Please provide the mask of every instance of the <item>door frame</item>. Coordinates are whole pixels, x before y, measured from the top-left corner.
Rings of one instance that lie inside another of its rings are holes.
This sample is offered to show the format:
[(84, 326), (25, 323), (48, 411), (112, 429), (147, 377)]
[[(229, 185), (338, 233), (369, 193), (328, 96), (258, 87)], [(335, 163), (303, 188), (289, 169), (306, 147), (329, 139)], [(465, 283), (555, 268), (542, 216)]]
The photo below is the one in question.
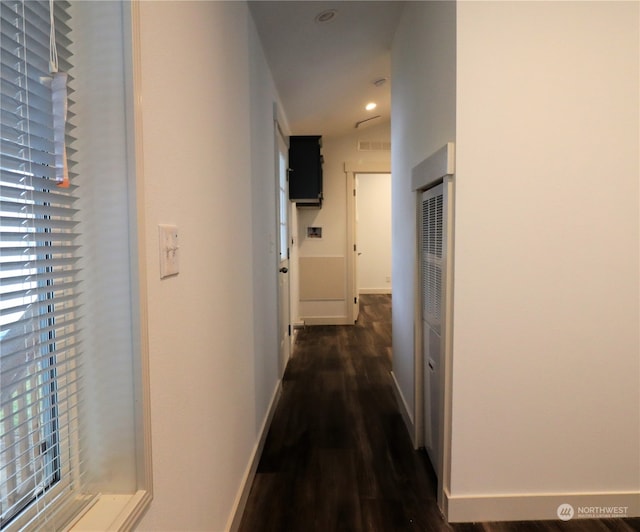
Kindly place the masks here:
[(443, 345), (441, 364), (442, 379), (440, 392), (441, 410), (438, 421), (440, 436), (440, 455), (439, 466), (436, 472), (437, 480), (437, 503), (446, 518), (448, 514), (448, 498), (450, 494), (451, 460), (452, 402), (453, 308), (454, 239), (455, 147), (453, 142), (449, 142), (413, 168), (411, 185), (416, 197), (416, 252), (414, 274), (414, 311), (414, 419), (412, 439), (415, 447), (422, 446), (424, 442), (425, 421), (424, 396), (426, 387), (424, 382), (423, 333), (421, 266), (422, 256), (421, 251), (422, 193), (439, 182), (443, 182), (445, 190), (446, 208), (448, 213), (446, 241), (447, 257), (444, 274), (445, 278), (443, 299), (444, 303), (442, 330), (441, 334)]
[(345, 254), (347, 261), (346, 267), (347, 273), (347, 318), (350, 323), (355, 323), (359, 314), (359, 297), (357, 283), (357, 255), (356, 222), (356, 174), (391, 174), (391, 162), (355, 162), (345, 161), (344, 165), (347, 205), (347, 225), (346, 232), (347, 236)]
[[(282, 127), (279, 118), (278, 106), (274, 102), (273, 109), (274, 131), (274, 166), (276, 203), (275, 222), (276, 226), (275, 247), (276, 283), (278, 313), (277, 320), (277, 337), (278, 379), (282, 378), (288, 361), (291, 355), (292, 343), (291, 308), (291, 280), (290, 239), (291, 229), (290, 225), (291, 207), (288, 197), (288, 154), (289, 140)], [(281, 260), (281, 214), (282, 210), (280, 180), (280, 159), (281, 147), (285, 155), (286, 189), (285, 193), (286, 225), (286, 259)], [(282, 294), (281, 285), (283, 275), (286, 275), (286, 294)], [(280, 272), (283, 267), (288, 270), (284, 273)]]

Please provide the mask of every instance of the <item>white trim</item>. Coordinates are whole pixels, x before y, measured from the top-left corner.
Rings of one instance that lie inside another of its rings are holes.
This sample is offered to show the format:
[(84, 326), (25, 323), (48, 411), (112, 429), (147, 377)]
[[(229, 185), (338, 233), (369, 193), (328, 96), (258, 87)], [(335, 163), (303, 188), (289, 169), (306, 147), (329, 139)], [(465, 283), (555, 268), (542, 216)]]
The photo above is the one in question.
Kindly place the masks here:
[(618, 515), (618, 517), (640, 517), (640, 492), (572, 493), (534, 494), (507, 494), (483, 496), (473, 495), (453, 496), (445, 491), (447, 514), (447, 521), (452, 522), (477, 522), (525, 520), (559, 520), (557, 513), (558, 507), (563, 504), (571, 504), (576, 512), (572, 521), (597, 516), (593, 515), (580, 514), (578, 510), (584, 508), (626, 507), (626, 515)]
[(276, 124), (277, 129), (279, 133), (285, 142), (287, 149), (289, 146), (289, 136), (291, 135), (290, 131), (285, 115), (281, 111), (281, 106), (279, 102), (273, 102), (273, 119)]
[(74, 532), (113, 531), (125, 532), (132, 529), (151, 499), (150, 493), (144, 490), (140, 490), (133, 494), (101, 494), (91, 505), (88, 510), (75, 519), (67, 530)]
[(138, 490), (136, 493), (128, 497), (128, 501), (116, 517), (113, 522), (110, 530), (115, 530), (125, 532), (132, 530), (145, 513), (153, 498), (152, 491), (144, 490)]
[(132, 54), (125, 54), (125, 74), (127, 86), (132, 88), (126, 91), (127, 148), (128, 170), (131, 184), (128, 194), (130, 199), (129, 208), (131, 224), (130, 231), (131, 279), (132, 285), (132, 307), (134, 339), (134, 366), (136, 389), (135, 414), (136, 420), (136, 459), (138, 490), (132, 494), (102, 494), (70, 527), (75, 532), (94, 530), (122, 531), (131, 530), (144, 514), (153, 499), (151, 438), (150, 389), (148, 327), (147, 271), (144, 232), (145, 223), (144, 176), (142, 145), (142, 126), (139, 15), (139, 2), (130, 2), (130, 11), (123, 11), (124, 34), (128, 42), (124, 45)]
[(268, 410), (260, 430), (259, 438), (254, 448), (240, 487), (236, 495), (232, 508), (232, 510), (225, 529), (231, 532), (238, 530), (246, 507), (246, 503), (254, 480), (270, 426), (282, 392), (282, 381), (279, 380), (274, 390)]
[(453, 337), (454, 317), (453, 313), (454, 291), (454, 265), (455, 255), (454, 251), (455, 229), (455, 185), (452, 175), (444, 178), (447, 217), (446, 244), (447, 253), (445, 277), (445, 292), (446, 300), (444, 304), (444, 333), (442, 339), (444, 343), (443, 363), (444, 367), (442, 401), (443, 399), (442, 436), (442, 491), (439, 495), (439, 503), (444, 509), (446, 496), (445, 491), (449, 489), (451, 484), (451, 464), (452, 422), (453, 358)]
[[(292, 343), (291, 332), (291, 273), (285, 273), (281, 273), (282, 269), (291, 272), (292, 266), (290, 259), (291, 238), (289, 188), (289, 154), (289, 139), (283, 131), (278, 120), (279, 110), (279, 105), (275, 101), (273, 105), (274, 125), (274, 181), (275, 217), (274, 221), (277, 246), (277, 252), (275, 256), (274, 280), (277, 292), (277, 325), (278, 347), (278, 378), (282, 378), (291, 355)], [(281, 155), (285, 160), (285, 167), (281, 168)], [(284, 221), (281, 217), (283, 210), (286, 217)], [(284, 240), (282, 233), (283, 227), (286, 233)], [(284, 177), (284, 183), (280, 180)], [(282, 253), (286, 248), (286, 254)]]
[(142, 130), (139, 13), (139, 1), (130, 2), (130, 8), (122, 10), (124, 43), (125, 50), (129, 52), (124, 54), (125, 97), (127, 168), (129, 176), (129, 239), (132, 297), (133, 365), (135, 389), (135, 400), (134, 405), (136, 448), (135, 452), (137, 488), (134, 493), (100, 494), (64, 528), (76, 532), (103, 530), (108, 531), (132, 531), (151, 503), (153, 494), (151, 439), (150, 390), (146, 249), (144, 235), (145, 219), (144, 180)]
[(355, 242), (355, 199), (353, 193), (355, 190), (355, 175), (363, 173), (384, 174), (391, 174), (391, 163), (383, 161), (364, 162), (362, 161), (345, 161), (343, 167), (345, 174), (345, 181), (347, 202), (346, 253), (347, 306), (348, 320), (345, 324), (352, 324), (356, 321), (358, 313), (358, 308), (356, 304), (351, 303), (354, 297), (358, 295), (358, 290), (356, 284), (356, 262), (354, 246)]
[(453, 175), (455, 172), (455, 147), (453, 142), (449, 142), (413, 168), (412, 173), (412, 190), (424, 190), (438, 181), (447, 175)]
[(417, 448), (416, 443), (414, 440), (415, 431), (413, 418), (408, 407), (408, 404), (405, 399), (400, 386), (393, 371), (390, 372), (393, 383), (393, 391), (397, 401), (401, 415), (411, 438), (414, 448)]
[(127, 99), (127, 124), (129, 139), (127, 145), (131, 188), (129, 192), (130, 203), (131, 239), (132, 272), (137, 272), (132, 277), (134, 332), (138, 345), (139, 356), (134, 356), (136, 376), (135, 382), (139, 383), (136, 393), (136, 439), (137, 443), (136, 462), (139, 493), (143, 490), (147, 494), (138, 500), (140, 507), (131, 510), (137, 519), (141, 518), (153, 498), (153, 479), (151, 410), (148, 319), (147, 275), (145, 230), (144, 169), (141, 78), (140, 39), (140, 24), (139, 1), (132, 1), (130, 12), (123, 12), (125, 38), (132, 39), (125, 44), (131, 52), (130, 56), (125, 53), (125, 76), (131, 76), (126, 83), (133, 89), (125, 92)]
[(304, 322), (305, 326), (320, 325), (353, 325), (353, 321), (351, 320), (349, 316), (314, 316), (312, 317), (304, 316), (301, 318)]
[(407, 426), (412, 437), (414, 446), (418, 447), (424, 445), (424, 396), (425, 390), (423, 360), (422, 297), (420, 272), (421, 268), (421, 241), (421, 196), (422, 192), (442, 182), (444, 182), (447, 214), (446, 248), (448, 256), (446, 263), (445, 312), (446, 319), (443, 332), (444, 352), (442, 356), (443, 386), (441, 393), (442, 411), (439, 417), (440, 447), (439, 463), (436, 473), (438, 481), (437, 494), (438, 506), (449, 520), (447, 493), (450, 485), (451, 453), (452, 351), (453, 307), (453, 228), (454, 200), (453, 177), (455, 170), (455, 147), (453, 142), (449, 142), (418, 164), (412, 170), (412, 189), (416, 194), (416, 247), (418, 251), (415, 258), (414, 277), (415, 294), (414, 303), (414, 401), (415, 423)]
[(362, 295), (373, 294), (371, 295), (380, 294), (389, 294), (393, 293), (391, 288), (362, 288), (359, 290), (359, 294)]

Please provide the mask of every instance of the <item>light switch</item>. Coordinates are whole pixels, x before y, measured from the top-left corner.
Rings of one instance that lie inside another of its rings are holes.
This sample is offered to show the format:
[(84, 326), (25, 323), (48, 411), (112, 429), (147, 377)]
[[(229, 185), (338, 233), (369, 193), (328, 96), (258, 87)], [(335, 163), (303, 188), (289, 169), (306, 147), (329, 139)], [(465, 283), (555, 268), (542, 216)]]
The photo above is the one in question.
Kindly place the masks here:
[(159, 227), (160, 268), (160, 279), (170, 276), (179, 274), (179, 258), (178, 231), (176, 226), (172, 225), (167, 225), (161, 224)]

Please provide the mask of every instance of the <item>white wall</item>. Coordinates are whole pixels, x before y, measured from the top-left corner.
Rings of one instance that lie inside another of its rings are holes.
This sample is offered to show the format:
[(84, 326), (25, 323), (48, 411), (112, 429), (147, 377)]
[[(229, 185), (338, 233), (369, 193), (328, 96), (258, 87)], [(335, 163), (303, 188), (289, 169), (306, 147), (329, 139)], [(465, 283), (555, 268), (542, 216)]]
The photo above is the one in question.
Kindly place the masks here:
[[(275, 204), (273, 118), (272, 107), (276, 95), (245, 2), (140, 2), (143, 143), (146, 222), (154, 487), (154, 499), (139, 528), (143, 530), (225, 530), (258, 437), (258, 431), (277, 383), (277, 343), (275, 337)], [(159, 280), (157, 224), (172, 223), (179, 227), (180, 273), (176, 277)]]
[(393, 332), (393, 371), (407, 409), (407, 414), (413, 421), (415, 396), (414, 383), (414, 300), (418, 287), (415, 282), (416, 240), (416, 199), (411, 187), (411, 169), (455, 137), (455, 45), (456, 4), (452, 2), (411, 2), (405, 8), (393, 43), (392, 56), (392, 214)]
[(359, 293), (371, 294), (380, 293), (391, 293), (391, 174), (357, 174), (357, 184), (356, 210), (358, 262), (357, 267), (358, 272), (357, 279)]
[[(318, 257), (323, 256), (344, 257), (346, 266), (347, 240), (347, 208), (345, 162), (359, 163), (370, 162), (382, 162), (386, 164), (390, 161), (390, 153), (386, 151), (357, 151), (358, 140), (390, 141), (390, 128), (387, 122), (338, 137), (323, 137), (322, 153), (324, 157), (323, 180), (324, 201), (321, 209), (298, 209), (298, 253), (300, 257)], [(347, 323), (347, 299), (336, 301), (300, 301), (299, 310), (301, 319), (328, 319), (327, 323), (336, 320)], [(323, 239), (306, 239), (307, 226), (319, 226), (323, 228)], [(345, 288), (347, 281), (347, 271), (345, 266), (344, 275)]]
[(626, 505), (638, 513), (640, 431), (639, 362), (639, 164), (638, 3), (462, 2), (454, 5), (431, 3), (408, 4), (397, 32), (392, 55), (393, 95), (393, 173), (394, 371), (409, 409), (413, 407), (413, 321), (414, 205), (408, 179), (411, 167), (449, 140), (456, 140), (452, 440), (449, 516), (452, 520), (556, 519), (557, 504)]
[[(253, 253), (252, 257), (254, 310), (253, 318), (254, 336), (255, 386), (256, 430), (260, 429), (273, 392), (274, 382), (280, 377), (278, 367), (274, 362), (278, 356), (279, 345), (278, 332), (278, 314), (273, 310), (278, 308), (278, 263), (276, 209), (276, 151), (273, 101), (280, 108), (275, 87), (256, 32), (250, 18), (249, 37), (249, 63), (250, 117), (251, 131), (250, 144), (245, 147), (251, 151), (251, 213), (240, 207), (246, 216), (250, 214), (252, 221), (252, 235)], [(277, 119), (285, 133), (289, 132), (285, 117), (280, 109)]]
[[(502, 494), (638, 492), (640, 481), (639, 313), (638, 210), (639, 82), (638, 3), (514, 3), (464, 2), (458, 5), (458, 57), (453, 404), (452, 493), (456, 495)], [(549, 517), (554, 519), (556, 506), (549, 505)]]

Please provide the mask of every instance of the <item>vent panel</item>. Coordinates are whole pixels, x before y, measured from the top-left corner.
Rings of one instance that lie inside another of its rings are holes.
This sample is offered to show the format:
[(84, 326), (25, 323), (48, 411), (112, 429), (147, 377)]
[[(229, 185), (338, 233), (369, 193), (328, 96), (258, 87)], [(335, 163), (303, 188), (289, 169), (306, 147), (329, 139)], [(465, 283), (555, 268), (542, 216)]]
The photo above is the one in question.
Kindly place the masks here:
[(380, 141), (358, 140), (358, 151), (365, 151), (369, 152), (374, 151), (391, 151), (391, 141)]
[(430, 324), (436, 333), (440, 334), (441, 324), (441, 317), (443, 252), (443, 194), (424, 198), (422, 204), (422, 268), (423, 312), (423, 316), (426, 322)]

